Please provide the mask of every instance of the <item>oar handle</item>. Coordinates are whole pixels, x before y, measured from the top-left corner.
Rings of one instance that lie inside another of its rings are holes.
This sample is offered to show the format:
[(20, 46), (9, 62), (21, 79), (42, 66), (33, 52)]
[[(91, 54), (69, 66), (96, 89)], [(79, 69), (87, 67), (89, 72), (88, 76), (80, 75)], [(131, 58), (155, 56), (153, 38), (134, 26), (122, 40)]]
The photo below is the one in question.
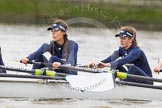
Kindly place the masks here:
[[(93, 73), (101, 73), (105, 71), (103, 71), (98, 69), (88, 68), (80, 67), (76, 66), (62, 65), (58, 67), (60, 68), (70, 70), (81, 71)], [(27, 63), (32, 64), (37, 64), (42, 65), (40, 64), (48, 66), (52, 66), (52, 64), (50, 63), (36, 62), (30, 61)]]
[[(52, 65), (53, 64), (49, 63), (37, 62), (29, 61), (26, 63), (30, 64), (34, 64), (43, 65), (51, 67)], [(21, 62), (21, 61), (20, 60), (20, 62)]]
[[(43, 65), (51, 67), (53, 65), (49, 63), (38, 62), (28, 61), (27, 60), (27, 64), (32, 64)], [(21, 59), (20, 62), (21, 63), (22, 63)]]

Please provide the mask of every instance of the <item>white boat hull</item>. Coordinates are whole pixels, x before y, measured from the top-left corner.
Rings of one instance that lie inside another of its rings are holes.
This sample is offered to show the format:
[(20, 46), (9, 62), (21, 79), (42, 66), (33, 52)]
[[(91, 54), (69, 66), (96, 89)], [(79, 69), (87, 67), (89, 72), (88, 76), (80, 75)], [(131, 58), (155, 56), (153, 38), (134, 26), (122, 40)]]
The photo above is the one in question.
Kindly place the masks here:
[(32, 79), (28, 80), (26, 79), (4, 78), (0, 80), (0, 97), (3, 98), (31, 98), (38, 99), (42, 98), (47, 99), (62, 98), (66, 98), (85, 99), (119, 99), (121, 100), (126, 99), (145, 100), (162, 100), (162, 90), (152, 89), (139, 87), (125, 86), (118, 86), (114, 88), (111, 90), (103, 92), (83, 92), (77, 89), (71, 88), (68, 82), (64, 81), (49, 81)]

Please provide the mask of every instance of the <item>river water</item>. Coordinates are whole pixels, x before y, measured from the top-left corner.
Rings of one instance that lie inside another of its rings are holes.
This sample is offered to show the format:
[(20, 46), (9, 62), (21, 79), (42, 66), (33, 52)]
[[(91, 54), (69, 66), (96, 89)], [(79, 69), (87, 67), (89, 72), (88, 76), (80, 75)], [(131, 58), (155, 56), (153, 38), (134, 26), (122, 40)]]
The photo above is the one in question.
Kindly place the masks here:
[[(45, 26), (27, 26), (23, 25), (19, 26), (11, 25), (0, 25), (0, 44), (2, 49), (2, 53), (5, 65), (26, 68), (31, 68), (31, 65), (26, 66), (19, 63), (21, 58), (26, 56), (40, 47), (41, 43), (48, 42), (51, 40), (51, 33), (47, 31)], [(63, 107), (70, 108), (81, 108), (79, 107), (88, 108), (138, 108), (161, 108), (162, 104), (162, 101), (139, 101), (117, 100), (89, 100), (85, 99), (81, 100), (75, 99), (67, 99), (45, 100), (23, 99), (4, 98), (0, 98), (0, 108), (26, 108), (30, 107), (37, 108), (51, 108), (60, 107), (65, 108)], [(86, 64), (92, 61), (98, 61), (103, 59), (112, 53), (116, 49), (118, 48), (119, 44), (119, 39), (114, 37), (114, 35), (117, 31), (116, 30), (108, 29), (83, 28), (69, 28), (68, 35), (69, 39), (75, 40), (79, 44), (78, 59), (78, 64)], [(138, 44), (144, 51), (148, 59), (151, 69), (158, 63), (158, 59), (162, 57), (162, 48), (161, 50), (162, 42), (162, 32), (161, 32), (138, 31), (137, 38)], [(154, 77), (162, 78), (160, 75), (153, 73)]]

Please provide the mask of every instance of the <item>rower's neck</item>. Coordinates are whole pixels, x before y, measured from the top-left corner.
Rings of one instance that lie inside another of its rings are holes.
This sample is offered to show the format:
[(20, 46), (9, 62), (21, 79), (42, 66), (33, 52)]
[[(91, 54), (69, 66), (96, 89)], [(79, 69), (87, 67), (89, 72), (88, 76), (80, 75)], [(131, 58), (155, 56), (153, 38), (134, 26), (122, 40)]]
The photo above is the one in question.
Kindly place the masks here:
[(129, 44), (128, 46), (123, 49), (128, 50), (131, 46), (133, 44)]
[(60, 40), (56, 42), (57, 44), (62, 45), (63, 45), (65, 41), (63, 40), (65, 39), (61, 40)]

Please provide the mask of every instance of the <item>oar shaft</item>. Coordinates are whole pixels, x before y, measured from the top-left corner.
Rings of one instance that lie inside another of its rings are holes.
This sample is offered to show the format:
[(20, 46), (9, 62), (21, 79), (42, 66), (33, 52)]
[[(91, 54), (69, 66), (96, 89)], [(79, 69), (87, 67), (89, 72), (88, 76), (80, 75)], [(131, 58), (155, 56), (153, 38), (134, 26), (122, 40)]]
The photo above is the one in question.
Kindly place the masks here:
[(98, 69), (88, 68), (74, 66), (62, 65), (58, 68), (68, 69), (71, 70), (82, 71), (92, 73), (101, 73), (104, 72)]
[(150, 81), (162, 82), (162, 79), (155, 78), (151, 77), (141, 76), (128, 74), (128, 78), (133, 79), (138, 79)]
[(132, 82), (120, 81), (115, 81), (116, 84), (125, 85), (134, 86), (139, 87), (150, 88), (154, 89), (158, 89), (162, 90), (162, 86), (156, 86), (147, 84), (139, 83)]
[[(74, 66), (65, 65), (61, 65), (60, 67), (59, 65), (59, 68), (71, 70), (81, 71), (93, 73), (100, 73), (104, 71), (102, 71), (97, 69), (89, 68), (80, 67)], [(27, 63), (32, 64), (36, 64), (43, 65), (41, 64), (48, 66), (52, 66), (52, 64), (50, 63), (34, 62), (30, 61)]]
[(65, 76), (69, 74), (61, 73), (57, 73), (54, 71), (39, 69), (32, 70), (20, 68), (10, 67), (5, 66), (1, 65), (0, 64), (0, 69), (12, 71), (22, 72), (31, 74), (40, 75), (53, 76)]
[(13, 71), (23, 72), (32, 74), (36, 71), (34, 70), (30, 70), (21, 68), (9, 67), (1, 65), (0, 64), (0, 69), (6, 70)]
[(54, 76), (56, 77), (45, 76), (41, 76), (29, 75), (24, 75), (10, 74), (0, 74), (0, 77), (7, 77), (20, 78), (25, 78), (38, 79), (45, 79), (58, 80), (65, 80), (65, 77), (58, 77)]
[(117, 78), (125, 79), (129, 78), (130, 79), (137, 79), (145, 81), (149, 81), (152, 82), (150, 81), (162, 82), (162, 79), (150, 77), (145, 76), (141, 76), (137, 75), (129, 74), (122, 72), (116, 72)]

